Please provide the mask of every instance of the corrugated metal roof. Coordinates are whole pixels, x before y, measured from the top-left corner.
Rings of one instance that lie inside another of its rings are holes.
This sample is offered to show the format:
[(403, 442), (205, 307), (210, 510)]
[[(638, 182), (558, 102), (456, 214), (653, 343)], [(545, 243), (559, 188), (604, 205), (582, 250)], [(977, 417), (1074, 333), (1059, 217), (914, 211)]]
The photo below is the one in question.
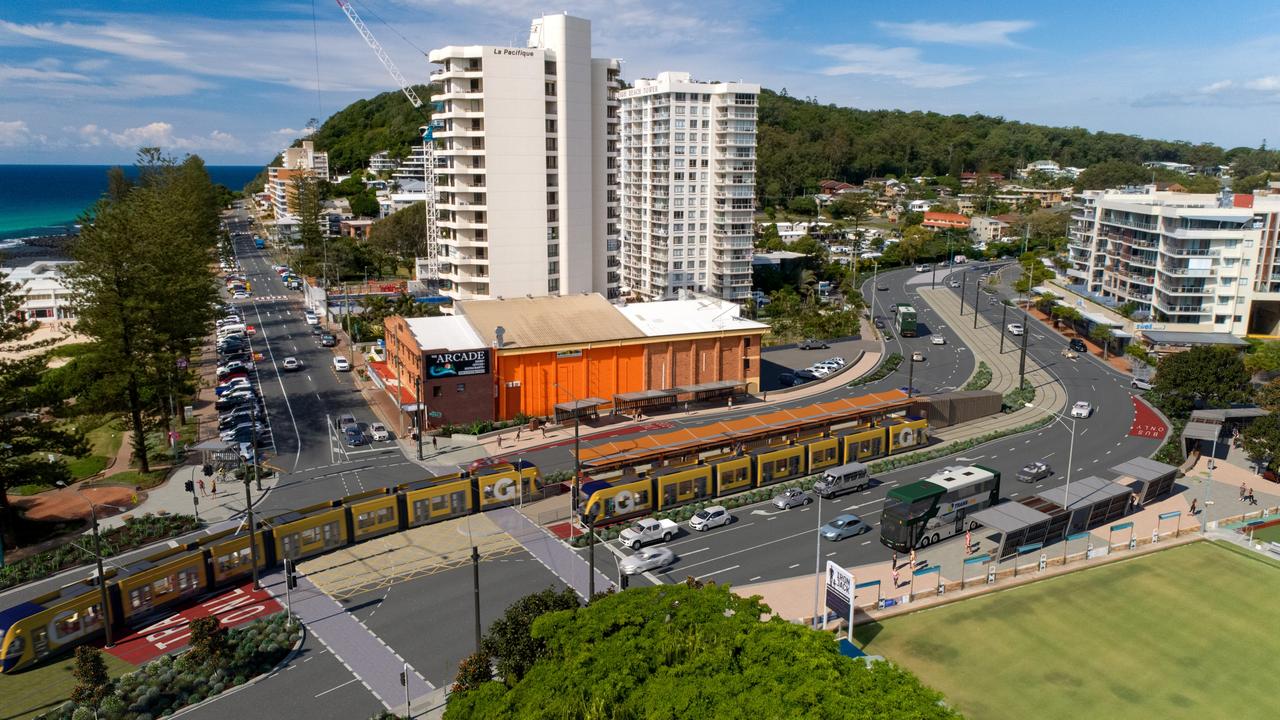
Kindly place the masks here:
[(451, 316), (404, 318), (405, 323), (413, 334), (420, 347), (425, 350), (434, 350), (441, 349), (449, 351), (473, 350), (486, 347), (490, 344), (484, 340), (465, 317)]
[(1017, 502), (1006, 502), (969, 515), (970, 519), (990, 528), (994, 529), (1006, 535), (1026, 528), (1036, 524), (1050, 520), (1052, 516)]
[(1157, 344), (1212, 345), (1246, 346), (1247, 342), (1229, 333), (1185, 332), (1150, 330), (1141, 330), (1144, 339)]
[(502, 349), (572, 345), (583, 345), (591, 343), (645, 337), (643, 333), (601, 295), (593, 294), (462, 301), (455, 304), (456, 314), (465, 317), (488, 346), (496, 341), (495, 328), (504, 327)]
[(616, 309), (648, 337), (742, 330), (767, 330), (766, 324), (740, 317), (741, 307), (735, 303), (713, 298), (701, 297), (695, 299), (637, 303), (620, 307)]
[(1137, 480), (1152, 481), (1177, 471), (1176, 467), (1156, 461), (1145, 457), (1139, 456), (1111, 468), (1112, 471), (1120, 475)]
[(1090, 476), (1080, 480), (1073, 480), (1070, 486), (1070, 494), (1067, 496), (1067, 488), (1063, 486), (1046, 490), (1038, 494), (1040, 498), (1066, 509), (1073, 509), (1103, 501), (1119, 495), (1131, 494), (1132, 490), (1126, 486), (1094, 476)]

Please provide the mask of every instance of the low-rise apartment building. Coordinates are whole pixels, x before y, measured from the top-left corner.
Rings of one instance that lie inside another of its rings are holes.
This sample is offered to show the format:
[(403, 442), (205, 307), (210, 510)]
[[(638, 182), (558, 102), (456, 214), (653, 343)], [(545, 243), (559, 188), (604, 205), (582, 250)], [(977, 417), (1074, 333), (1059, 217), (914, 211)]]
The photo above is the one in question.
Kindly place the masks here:
[(1068, 276), (1078, 290), (1112, 306), (1132, 301), (1147, 318), (1136, 330), (1228, 333), (1235, 335), (1280, 335), (1280, 196), (1194, 194), (1159, 191), (1151, 187), (1087, 192), (1076, 198), (1069, 225)]

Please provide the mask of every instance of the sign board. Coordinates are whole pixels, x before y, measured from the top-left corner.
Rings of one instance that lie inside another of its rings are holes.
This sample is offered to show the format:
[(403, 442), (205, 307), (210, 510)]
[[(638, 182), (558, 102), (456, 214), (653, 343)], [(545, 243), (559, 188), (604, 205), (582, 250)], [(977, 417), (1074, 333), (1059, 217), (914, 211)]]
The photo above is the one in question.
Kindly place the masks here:
[(835, 612), (838, 616), (846, 618), (850, 616), (852, 606), (854, 582), (852, 574), (833, 561), (827, 561), (827, 574), (826, 607)]
[(427, 377), (433, 379), (489, 374), (489, 357), (487, 349), (466, 351), (438, 353), (426, 353)]
[(556, 352), (556, 358), (574, 358), (582, 356), (582, 349), (575, 349), (573, 350), (564, 350)]

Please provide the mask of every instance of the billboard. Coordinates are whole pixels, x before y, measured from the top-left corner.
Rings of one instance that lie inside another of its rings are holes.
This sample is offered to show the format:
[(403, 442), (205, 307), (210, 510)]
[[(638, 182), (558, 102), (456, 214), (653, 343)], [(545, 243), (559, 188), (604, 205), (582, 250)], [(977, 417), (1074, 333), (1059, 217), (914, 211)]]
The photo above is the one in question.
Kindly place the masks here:
[(826, 595), (826, 607), (842, 618), (851, 618), (851, 611), (853, 599), (854, 588), (853, 575), (836, 563), (828, 559), (826, 567), (827, 574)]
[(455, 377), (488, 374), (488, 350), (473, 350), (456, 352), (426, 353), (426, 374), (428, 379), (439, 379)]

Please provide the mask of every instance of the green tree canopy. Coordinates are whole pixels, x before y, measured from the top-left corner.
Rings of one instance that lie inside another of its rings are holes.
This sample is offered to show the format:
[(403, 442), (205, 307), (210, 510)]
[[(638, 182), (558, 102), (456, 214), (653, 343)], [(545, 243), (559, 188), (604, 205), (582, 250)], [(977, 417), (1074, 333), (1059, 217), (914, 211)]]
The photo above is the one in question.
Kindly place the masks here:
[(1273, 471), (1280, 467), (1280, 414), (1274, 413), (1256, 418), (1245, 428), (1241, 435), (1241, 444), (1251, 458)]
[(1209, 407), (1221, 407), (1248, 399), (1248, 374), (1240, 354), (1234, 348), (1217, 346), (1198, 346), (1186, 351), (1170, 354), (1161, 359), (1158, 365), (1152, 394), (1156, 403), (1167, 415), (1177, 418), (1186, 417), (1199, 403)]
[(866, 665), (842, 656), (830, 636), (776, 618), (760, 621), (770, 610), (757, 599), (737, 597), (725, 586), (696, 587), (688, 584), (638, 588), (598, 598), (585, 608), (549, 613), (533, 622), (532, 636), (546, 643), (546, 650), (521, 680), (509, 686), (493, 681), (451, 696), (445, 718), (722, 718), (844, 718), (852, 720), (879, 718), (957, 718), (957, 713), (939, 703), (941, 697), (906, 671), (889, 663)]

